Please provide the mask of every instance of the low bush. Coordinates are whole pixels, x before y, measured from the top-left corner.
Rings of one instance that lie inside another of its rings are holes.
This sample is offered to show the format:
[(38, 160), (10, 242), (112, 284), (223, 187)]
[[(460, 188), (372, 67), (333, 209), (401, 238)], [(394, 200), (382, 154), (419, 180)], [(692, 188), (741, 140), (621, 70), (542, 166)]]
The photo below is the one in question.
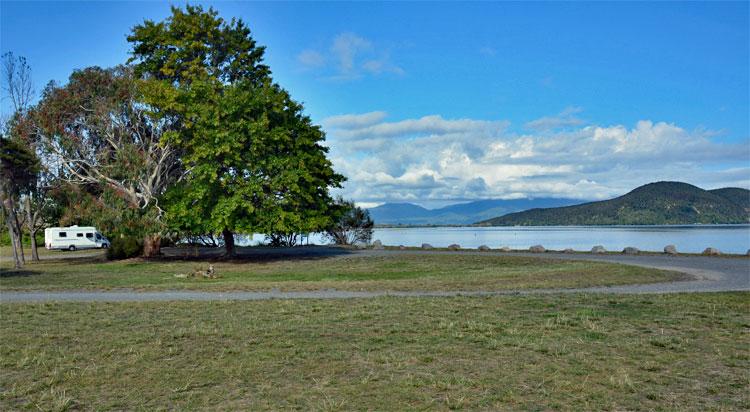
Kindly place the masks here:
[(110, 246), (107, 250), (107, 259), (114, 260), (125, 259), (140, 256), (143, 250), (143, 244), (142, 239), (131, 237), (115, 237), (111, 242)]

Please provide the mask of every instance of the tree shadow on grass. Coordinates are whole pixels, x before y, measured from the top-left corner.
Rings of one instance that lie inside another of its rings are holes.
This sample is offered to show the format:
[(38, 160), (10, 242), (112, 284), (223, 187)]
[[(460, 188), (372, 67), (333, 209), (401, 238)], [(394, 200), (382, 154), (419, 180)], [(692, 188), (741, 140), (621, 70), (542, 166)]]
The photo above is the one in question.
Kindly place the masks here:
[(330, 246), (301, 246), (288, 248), (280, 247), (236, 247), (236, 256), (228, 257), (224, 256), (225, 249), (206, 247), (197, 248), (191, 247), (172, 247), (162, 248), (162, 256), (148, 259), (158, 261), (218, 261), (232, 263), (268, 263), (280, 261), (291, 261), (320, 260), (335, 257), (351, 255), (355, 249)]
[(23, 269), (0, 269), (0, 278), (4, 278), (23, 277), (33, 276), (42, 274), (42, 272), (38, 271)]

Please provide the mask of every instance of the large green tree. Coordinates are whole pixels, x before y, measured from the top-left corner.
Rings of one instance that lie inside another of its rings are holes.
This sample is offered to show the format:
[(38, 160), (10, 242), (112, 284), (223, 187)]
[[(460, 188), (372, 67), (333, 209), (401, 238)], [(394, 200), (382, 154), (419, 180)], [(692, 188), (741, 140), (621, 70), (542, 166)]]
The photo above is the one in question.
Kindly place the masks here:
[(303, 112), (303, 107), (271, 79), (270, 70), (263, 63), (264, 48), (257, 45), (242, 20), (223, 21), (212, 8), (206, 11), (198, 6), (187, 6), (184, 10), (173, 7), (171, 16), (161, 23), (147, 21), (135, 27), (128, 39), (133, 45), (131, 62), (136, 62), (135, 69), (145, 80), (144, 94), (147, 102), (161, 118), (173, 124), (173, 131), (164, 134), (165, 141), (180, 149), (185, 175), (166, 194), (167, 216), (174, 227), (186, 233), (222, 233), (228, 256), (234, 253), (234, 233), (291, 233), (321, 230), (330, 223), (329, 209), (332, 202), (327, 189), (339, 186), (344, 178), (333, 171), (324, 142), (325, 134)]

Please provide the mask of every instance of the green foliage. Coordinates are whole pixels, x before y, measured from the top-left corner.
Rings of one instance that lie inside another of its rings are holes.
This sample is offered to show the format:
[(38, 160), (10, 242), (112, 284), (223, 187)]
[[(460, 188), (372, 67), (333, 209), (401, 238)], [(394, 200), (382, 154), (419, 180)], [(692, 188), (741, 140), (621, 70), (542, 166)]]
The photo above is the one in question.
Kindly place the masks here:
[(746, 212), (750, 213), (750, 190), (741, 188), (727, 187), (729, 188), (724, 188), (709, 190), (709, 192), (724, 198), (738, 205), (743, 208)]
[(21, 140), (2, 135), (0, 138), (0, 179), (2, 179), (2, 186), (7, 193), (13, 196), (29, 191), (35, 183), (40, 169), (39, 161), (35, 153)]
[(211, 8), (205, 12), (201, 6), (187, 5), (184, 11), (178, 7), (171, 7), (172, 15), (162, 22), (145, 21), (142, 25), (135, 26), (127, 40), (133, 44), (133, 56), (128, 62), (138, 62), (136, 69), (138, 75), (179, 83), (190, 83), (197, 79), (214, 79), (227, 83), (233, 83), (239, 80), (250, 80), (254, 82), (260, 82), (270, 75), (270, 69), (262, 63), (264, 47), (257, 46), (251, 35), (251, 31), (241, 20), (233, 19), (228, 22), (218, 16), (217, 12)]
[(338, 187), (344, 178), (332, 170), (331, 162), (326, 158), (327, 148), (321, 145), (325, 134), (302, 113), (303, 106), (292, 100), (287, 92), (272, 82), (268, 68), (262, 64), (263, 48), (256, 45), (243, 21), (224, 22), (212, 9), (205, 11), (200, 7), (187, 6), (185, 11), (173, 7), (171, 16), (161, 23), (147, 22), (134, 28), (128, 39), (133, 45), (133, 61), (137, 62), (136, 71), (146, 78), (143, 90), (146, 100), (154, 109), (154, 115), (180, 126), (164, 135), (164, 140), (180, 149), (182, 163), (188, 172), (181, 181), (169, 189), (164, 200), (170, 225), (181, 232), (200, 233), (219, 233), (226, 229), (243, 233), (294, 233), (320, 230), (330, 224), (328, 187)]
[(143, 249), (143, 245), (142, 238), (127, 236), (122, 237), (118, 236), (111, 240), (111, 244), (106, 253), (108, 259), (113, 260), (125, 259), (139, 256)]
[[(0, 246), (10, 246), (11, 244), (10, 236), (7, 230), (0, 230)], [(31, 240), (29, 233), (25, 231), (22, 234), (22, 244), (25, 246), (30, 246)], [(37, 245), (44, 245), (44, 232), (37, 232), (36, 239), (37, 241)]]
[[(657, 182), (642, 186), (623, 196), (614, 199), (566, 207), (542, 209), (534, 209), (523, 212), (510, 214), (479, 223), (487, 225), (642, 225), (667, 224), (703, 224), (746, 223), (750, 222), (750, 212), (743, 205), (735, 203), (732, 198), (723, 197), (724, 192), (707, 191), (685, 183), (675, 182)], [(736, 197), (750, 197), (750, 192), (742, 188), (727, 192)]]

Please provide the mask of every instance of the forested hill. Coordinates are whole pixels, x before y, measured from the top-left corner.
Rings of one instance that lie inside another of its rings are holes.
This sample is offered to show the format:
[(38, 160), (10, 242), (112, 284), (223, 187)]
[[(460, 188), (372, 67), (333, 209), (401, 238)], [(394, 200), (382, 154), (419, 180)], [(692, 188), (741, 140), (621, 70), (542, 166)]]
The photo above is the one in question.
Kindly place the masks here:
[(750, 190), (739, 188), (729, 188), (725, 188), (710, 190), (708, 191), (712, 193), (720, 196), (727, 199), (740, 206), (747, 212), (750, 213)]
[(750, 190), (738, 188), (723, 188), (708, 191), (689, 184), (678, 182), (656, 182), (639, 187), (624, 195), (610, 200), (593, 202), (572, 206), (528, 210), (509, 214), (479, 222), (479, 225), (493, 226), (594, 225), (641, 225), (664, 224), (715, 224), (750, 223)]

